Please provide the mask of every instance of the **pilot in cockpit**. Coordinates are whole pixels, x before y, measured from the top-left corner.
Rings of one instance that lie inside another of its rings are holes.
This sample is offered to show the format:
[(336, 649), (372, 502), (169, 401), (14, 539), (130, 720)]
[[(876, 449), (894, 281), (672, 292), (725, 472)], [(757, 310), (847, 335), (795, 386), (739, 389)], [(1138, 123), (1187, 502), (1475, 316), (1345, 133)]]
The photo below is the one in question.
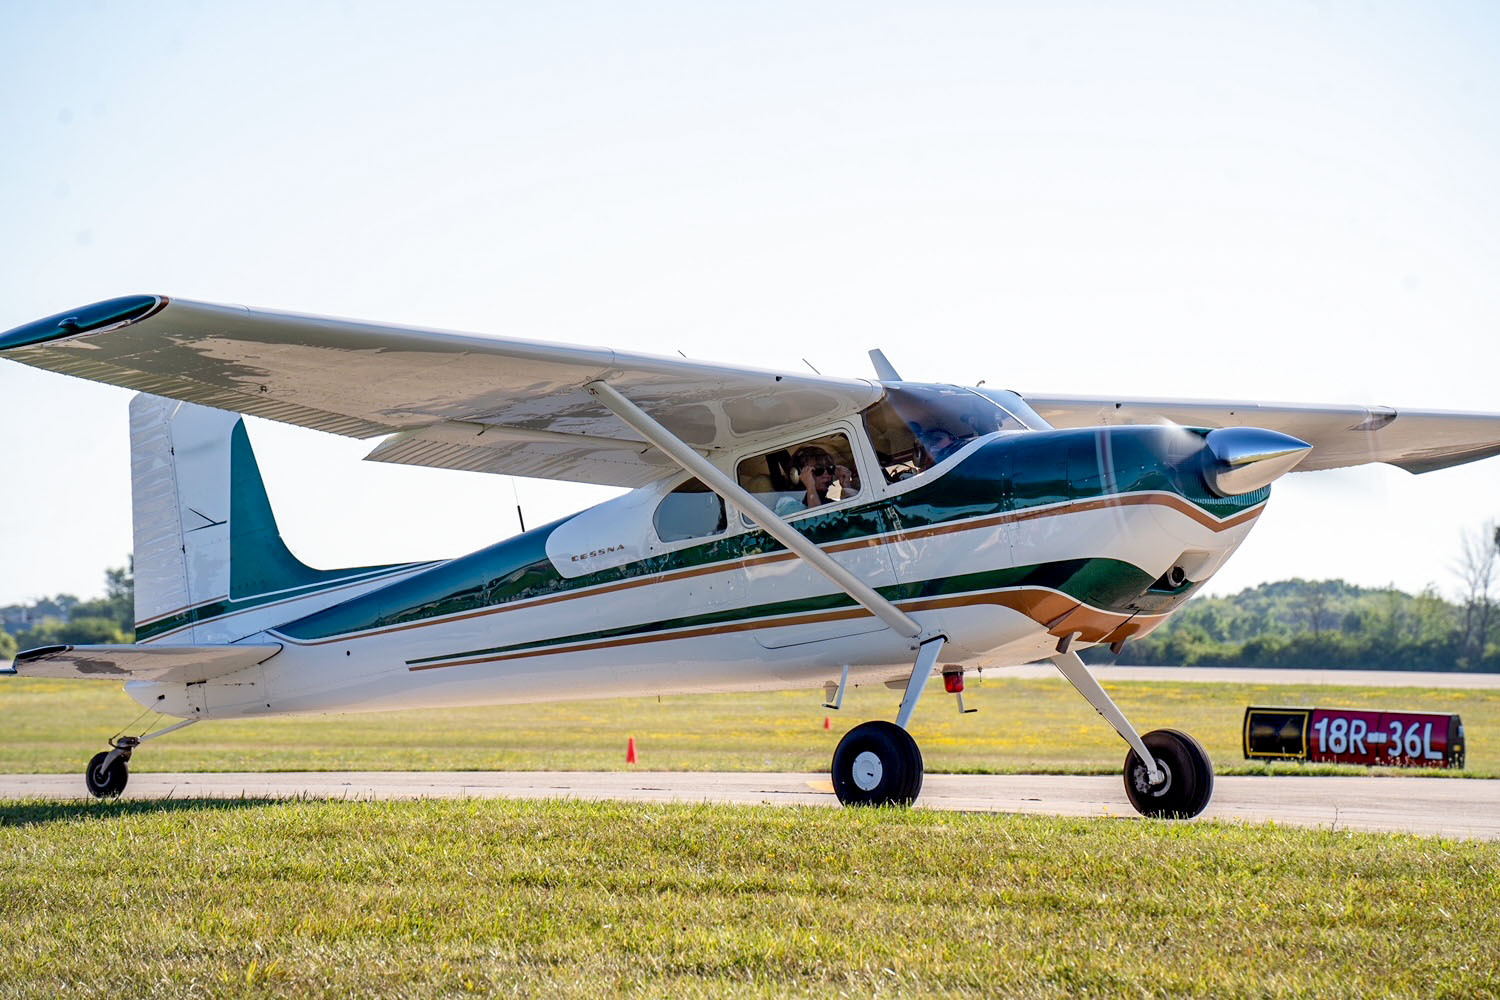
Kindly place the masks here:
[(957, 437), (945, 428), (938, 426), (925, 429), (918, 429), (916, 434), (920, 449), (918, 460), (918, 469), (925, 470), (932, 467), (954, 453), (970, 440), (972, 436)]

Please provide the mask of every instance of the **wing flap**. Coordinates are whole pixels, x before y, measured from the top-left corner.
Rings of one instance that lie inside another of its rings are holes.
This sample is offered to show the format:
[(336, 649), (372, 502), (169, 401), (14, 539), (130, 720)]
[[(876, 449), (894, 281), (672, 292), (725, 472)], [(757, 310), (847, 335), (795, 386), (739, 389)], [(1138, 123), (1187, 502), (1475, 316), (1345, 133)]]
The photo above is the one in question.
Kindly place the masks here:
[(1368, 406), (1135, 398), (1099, 398), (1027, 395), (1025, 400), (1054, 426), (1063, 427), (1171, 422), (1196, 427), (1255, 426), (1287, 433), (1313, 445), (1313, 451), (1293, 471), (1302, 472), (1386, 462), (1417, 474), (1500, 455), (1500, 414), (1444, 411), (1399, 410), (1381, 406)]
[(632, 488), (648, 484), (678, 471), (678, 467), (660, 452), (643, 442), (546, 431), (524, 430), (466, 422), (450, 421), (388, 437), (364, 457), (367, 461), (513, 475)]
[(173, 646), (131, 644), (115, 645), (56, 645), (21, 651), (15, 658), (11, 672), (28, 677), (109, 679), (114, 680), (144, 680), (189, 683), (210, 680), (266, 661), (282, 650), (282, 644), (177, 645)]

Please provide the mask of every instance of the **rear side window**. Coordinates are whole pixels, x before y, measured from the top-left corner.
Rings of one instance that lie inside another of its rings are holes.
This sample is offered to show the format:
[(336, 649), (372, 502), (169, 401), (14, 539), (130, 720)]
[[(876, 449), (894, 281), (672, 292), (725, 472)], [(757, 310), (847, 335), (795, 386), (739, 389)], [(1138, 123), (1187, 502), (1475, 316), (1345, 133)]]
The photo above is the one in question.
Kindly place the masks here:
[(679, 485), (660, 502), (653, 517), (653, 524), (660, 539), (667, 542), (710, 536), (723, 531), (727, 523), (723, 500), (694, 477)]

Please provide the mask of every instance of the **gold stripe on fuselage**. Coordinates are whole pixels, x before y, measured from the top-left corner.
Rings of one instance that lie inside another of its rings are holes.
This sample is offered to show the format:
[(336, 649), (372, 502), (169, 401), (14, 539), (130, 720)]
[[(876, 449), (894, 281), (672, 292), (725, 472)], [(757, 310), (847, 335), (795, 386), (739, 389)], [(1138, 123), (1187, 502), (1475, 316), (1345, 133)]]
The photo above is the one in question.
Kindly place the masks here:
[[(820, 546), (822, 550), (831, 554), (912, 541), (968, 530), (981, 530), (1010, 523), (1116, 507), (1152, 505), (1165, 506), (1218, 533), (1253, 520), (1264, 509), (1264, 502), (1226, 519), (1218, 519), (1180, 497), (1165, 492), (1107, 496), (1084, 501), (1067, 501), (1056, 505), (908, 529)], [(385, 635), (432, 625), (454, 623), (507, 612), (528, 609), (581, 598), (617, 593), (640, 587), (680, 581), (711, 574), (733, 572), (795, 559), (796, 554), (785, 550), (646, 576), (554, 595), (529, 599), (457, 614), (312, 640), (300, 640), (269, 629), (279, 640), (305, 647)], [(852, 617), (866, 613), (856, 609)]]
[[(985, 604), (1009, 608), (1046, 627), (1050, 621), (1061, 618), (1066, 622), (1066, 631), (1049, 630), (1058, 636), (1079, 631), (1083, 642), (1113, 641), (1151, 631), (1171, 614), (1147, 615), (1116, 613), (1088, 606), (1060, 592), (1043, 588), (1017, 588), (1007, 590), (896, 602), (905, 611), (926, 611)], [(734, 622), (670, 632), (557, 645), (505, 653), (491, 654), (439, 663), (407, 665), (410, 672), (580, 652), (733, 633), (874, 617), (858, 607), (835, 611)], [(1054, 619), (1038, 616), (1055, 612)], [(1120, 635), (1127, 625), (1136, 627)]]

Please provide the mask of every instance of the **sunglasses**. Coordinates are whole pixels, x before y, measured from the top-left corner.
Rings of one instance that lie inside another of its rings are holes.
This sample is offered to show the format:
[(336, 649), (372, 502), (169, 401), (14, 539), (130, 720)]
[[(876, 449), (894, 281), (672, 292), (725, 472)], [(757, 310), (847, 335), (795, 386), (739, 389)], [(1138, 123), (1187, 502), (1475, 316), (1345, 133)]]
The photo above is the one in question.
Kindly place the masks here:
[(811, 471), (816, 475), (833, 475), (835, 471), (834, 466), (824, 465), (816, 465), (811, 467)]

